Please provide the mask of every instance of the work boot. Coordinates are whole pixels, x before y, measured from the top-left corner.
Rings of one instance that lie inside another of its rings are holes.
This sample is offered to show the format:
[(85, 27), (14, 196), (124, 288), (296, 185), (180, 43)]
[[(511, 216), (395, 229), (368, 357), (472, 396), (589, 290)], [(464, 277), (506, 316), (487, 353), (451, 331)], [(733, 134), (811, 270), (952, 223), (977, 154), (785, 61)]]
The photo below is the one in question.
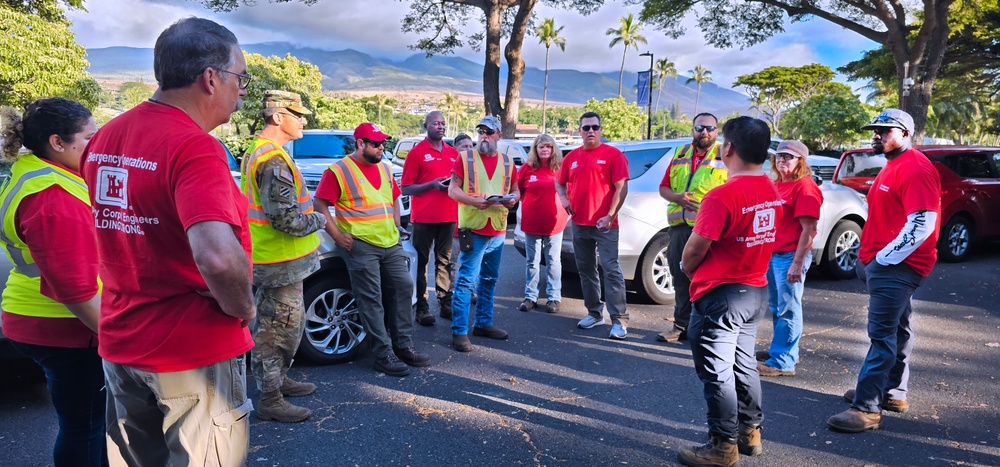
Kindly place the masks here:
[(675, 327), (670, 330), (664, 332), (657, 335), (657, 340), (663, 342), (677, 342), (689, 340), (688, 339), (686, 331)]
[(864, 412), (853, 407), (841, 413), (831, 417), (827, 421), (827, 425), (830, 430), (846, 433), (858, 433), (879, 428), (881, 419), (881, 413)]
[(267, 421), (276, 421), (284, 423), (303, 422), (311, 416), (311, 410), (306, 408), (293, 405), (286, 401), (279, 390), (262, 393), (256, 412), (259, 419)]
[(560, 301), (558, 300), (551, 300), (546, 303), (547, 308), (547, 312), (552, 314), (559, 313), (560, 309)]
[(472, 352), (473, 347), (469, 338), (467, 334), (461, 335), (453, 335), (453, 344), (452, 344), (456, 351), (463, 352)]
[(762, 454), (761, 429), (759, 426), (755, 427), (742, 424), (739, 425), (739, 432), (737, 441), (738, 453), (751, 456), (758, 456)]
[(415, 315), (415, 319), (417, 323), (423, 326), (433, 326), (436, 321), (435, 317), (427, 310), (418, 309)]
[(281, 394), (286, 397), (294, 397), (310, 395), (316, 391), (316, 385), (311, 383), (296, 382), (286, 375), (283, 379), (283, 382), (280, 388)]
[(770, 366), (763, 362), (757, 361), (757, 368), (760, 376), (770, 377), (785, 376), (795, 376), (796, 373), (795, 370), (784, 371)]
[[(891, 399), (887, 396), (884, 396), (882, 403), (882, 410), (898, 413), (905, 413), (908, 409), (908, 400), (899, 400)], [(856, 389), (849, 389), (844, 393), (843, 397), (844, 401), (852, 404), (856, 393)]]
[(452, 306), (450, 298), (449, 300), (439, 303), (440, 307), (439, 315), (442, 319), (451, 320), (452, 318)]
[(508, 338), (508, 333), (504, 330), (497, 327), (493, 325), (485, 327), (473, 327), (472, 334), (479, 337), (487, 337), (493, 339), (502, 340)]
[(408, 366), (399, 359), (394, 353), (391, 352), (383, 357), (376, 359), (373, 366), (375, 370), (391, 376), (401, 377), (409, 375), (410, 371)]
[(519, 307), (519, 311), (528, 312), (533, 310), (537, 307), (537, 302), (531, 299), (525, 298)]
[(698, 446), (690, 448), (682, 449), (678, 452), (678, 460), (681, 464), (689, 466), (711, 466), (734, 467), (739, 465), (739, 457), (736, 440), (728, 439), (718, 436), (712, 436), (709, 442), (702, 446)]
[(431, 365), (431, 360), (429, 356), (416, 351), (411, 346), (406, 348), (394, 348), (393, 351), (396, 356), (403, 362), (412, 367), (427, 367)]

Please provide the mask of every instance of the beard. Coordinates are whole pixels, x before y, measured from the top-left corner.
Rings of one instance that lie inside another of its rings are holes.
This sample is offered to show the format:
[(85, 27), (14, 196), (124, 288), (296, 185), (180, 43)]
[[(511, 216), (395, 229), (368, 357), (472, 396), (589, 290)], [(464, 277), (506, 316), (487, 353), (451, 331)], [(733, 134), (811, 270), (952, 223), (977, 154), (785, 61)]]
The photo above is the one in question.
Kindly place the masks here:
[(715, 142), (715, 138), (708, 135), (700, 135), (694, 139), (694, 146), (700, 150), (705, 151), (712, 147)]
[(885, 150), (884, 142), (880, 140), (873, 140), (872, 145), (874, 152), (878, 154), (884, 154)]
[(242, 98), (238, 98), (235, 104), (235, 108), (233, 111), (234, 113), (239, 111), (243, 107), (244, 103)]
[(484, 140), (480, 142), (478, 150), (480, 154), (491, 154), (495, 153), (497, 149), (497, 145), (493, 142), (488, 140)]
[(369, 154), (368, 152), (364, 152), (363, 157), (367, 162), (371, 164), (375, 164), (381, 162), (381, 156), (378, 154)]

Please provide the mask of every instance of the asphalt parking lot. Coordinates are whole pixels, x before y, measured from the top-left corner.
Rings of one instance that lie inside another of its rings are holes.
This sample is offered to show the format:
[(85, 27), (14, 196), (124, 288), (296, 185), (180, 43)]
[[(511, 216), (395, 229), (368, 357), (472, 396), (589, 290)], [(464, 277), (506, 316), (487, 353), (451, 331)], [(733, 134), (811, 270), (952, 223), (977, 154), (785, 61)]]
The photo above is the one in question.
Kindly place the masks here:
[[(320, 385), (316, 394), (295, 401), (314, 410), (313, 418), (299, 425), (251, 420), (249, 466), (510, 465), (676, 465), (676, 448), (705, 442), (705, 406), (687, 346), (657, 343), (654, 335), (670, 326), (668, 306), (628, 304), (632, 318), (627, 341), (608, 340), (609, 326), (580, 331), (574, 324), (585, 315), (576, 276), (566, 275), (562, 314), (516, 311), (523, 296), (523, 260), (507, 238), (497, 300), (496, 324), (511, 332), (507, 342), (473, 337), (474, 351), (464, 355), (451, 350), (448, 321), (415, 329), (417, 347), (433, 356), (433, 365), (400, 379), (373, 372), (370, 354), (350, 364), (322, 367), (296, 363), (291, 372), (296, 378)], [(993, 244), (962, 264), (939, 264), (919, 292), (916, 304), (916, 344), (911, 381), (909, 413), (884, 415), (882, 429), (853, 436), (827, 431), (825, 418), (847, 408), (840, 395), (853, 386), (868, 345), (865, 332), (867, 298), (859, 281), (830, 281), (812, 274), (807, 281), (802, 357), (795, 378), (764, 378), (764, 456), (741, 459), (744, 466), (875, 466), (1000, 465), (1000, 384), (997, 380), (1000, 351), (1000, 246)], [(31, 364), (5, 361), (0, 383), (0, 466), (49, 465), (56, 424), (44, 385)], [(767, 344), (771, 331), (766, 322), (758, 334), (758, 348)]]

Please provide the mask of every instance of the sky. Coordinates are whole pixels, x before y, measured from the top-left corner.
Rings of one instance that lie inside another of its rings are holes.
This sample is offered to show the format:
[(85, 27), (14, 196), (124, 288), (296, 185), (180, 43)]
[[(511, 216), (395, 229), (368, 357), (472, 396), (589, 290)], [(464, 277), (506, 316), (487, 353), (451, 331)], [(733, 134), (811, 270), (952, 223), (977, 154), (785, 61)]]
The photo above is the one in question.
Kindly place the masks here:
[[(214, 13), (195, 0), (88, 0), (85, 4), (87, 11), (72, 11), (68, 13), (77, 42), (88, 48), (119, 46), (152, 48), (158, 34), (173, 22), (188, 16), (208, 17), (231, 29), (243, 44), (279, 41), (330, 50), (354, 49), (381, 58), (400, 60), (419, 52), (407, 48), (421, 36), (401, 33), (400, 26), (410, 4), (402, 0), (320, 0), (311, 7), (295, 0), (281, 4), (258, 0), (255, 6), (242, 6), (234, 13)], [(819, 62), (834, 69), (861, 57), (862, 51), (878, 47), (875, 43), (823, 20), (814, 20), (785, 25), (785, 32), (751, 48), (718, 49), (707, 45), (697, 27), (689, 27), (685, 36), (674, 40), (651, 26), (646, 26), (642, 32), (649, 42), (638, 51), (629, 50), (625, 63), (626, 70), (639, 71), (649, 68), (649, 58), (639, 56), (640, 52), (651, 51), (656, 59), (666, 57), (674, 62), (679, 75), (687, 75), (697, 64), (709, 68), (715, 84), (730, 88), (737, 76), (759, 71), (769, 66), (799, 66)], [(637, 17), (641, 7), (608, 0), (600, 10), (588, 16), (566, 10), (555, 10), (542, 5), (536, 8), (537, 20), (553, 16), (557, 26), (566, 26), (561, 34), (567, 41), (566, 51), (551, 50), (550, 69), (564, 68), (596, 72), (618, 71), (622, 61), (622, 47), (608, 48), (611, 37), (603, 34), (608, 28), (617, 27), (619, 18), (633, 12)], [(533, 35), (524, 39), (523, 58), (529, 67), (544, 68), (545, 49)], [(484, 63), (484, 52), (465, 47), (454, 54), (479, 63)], [(692, 14), (685, 23), (695, 25), (697, 18)], [(480, 31), (470, 22), (470, 30)]]

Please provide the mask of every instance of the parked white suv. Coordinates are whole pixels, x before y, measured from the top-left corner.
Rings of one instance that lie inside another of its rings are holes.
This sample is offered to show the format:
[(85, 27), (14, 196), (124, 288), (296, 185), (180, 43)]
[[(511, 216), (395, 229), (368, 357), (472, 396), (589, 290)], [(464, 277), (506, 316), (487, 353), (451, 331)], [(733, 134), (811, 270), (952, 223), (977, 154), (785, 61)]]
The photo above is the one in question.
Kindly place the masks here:
[[(623, 151), (628, 161), (630, 177), (628, 195), (619, 215), (620, 232), (619, 259), (624, 277), (643, 300), (663, 304), (672, 302), (674, 293), (667, 261), (667, 234), (666, 201), (659, 196), (659, 185), (677, 147), (691, 142), (689, 138), (680, 139), (607, 143)], [(857, 257), (861, 228), (867, 216), (867, 206), (863, 198), (853, 190), (824, 181), (820, 186), (824, 196), (824, 201), (813, 247), (814, 263), (831, 276), (839, 278), (851, 277)], [(563, 271), (575, 272), (572, 239), (572, 228), (566, 228), (562, 247)], [(514, 246), (524, 255), (524, 233), (520, 229), (521, 213), (518, 209), (518, 224), (515, 230)]]

